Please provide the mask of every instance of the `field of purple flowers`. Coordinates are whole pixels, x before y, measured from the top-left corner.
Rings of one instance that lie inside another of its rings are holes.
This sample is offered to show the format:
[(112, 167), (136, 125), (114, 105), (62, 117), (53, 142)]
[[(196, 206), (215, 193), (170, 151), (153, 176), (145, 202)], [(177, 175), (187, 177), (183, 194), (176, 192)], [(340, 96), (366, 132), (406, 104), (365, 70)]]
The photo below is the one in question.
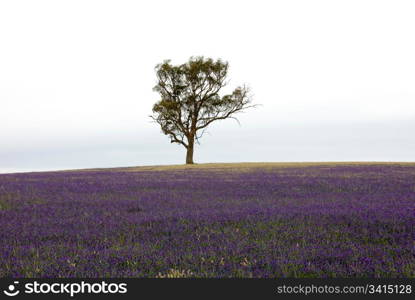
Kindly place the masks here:
[(0, 277), (275, 277), (415, 277), (415, 165), (329, 165), (243, 169), (179, 169), (132, 172), (107, 170), (99, 171), (53, 172), (0, 175)]

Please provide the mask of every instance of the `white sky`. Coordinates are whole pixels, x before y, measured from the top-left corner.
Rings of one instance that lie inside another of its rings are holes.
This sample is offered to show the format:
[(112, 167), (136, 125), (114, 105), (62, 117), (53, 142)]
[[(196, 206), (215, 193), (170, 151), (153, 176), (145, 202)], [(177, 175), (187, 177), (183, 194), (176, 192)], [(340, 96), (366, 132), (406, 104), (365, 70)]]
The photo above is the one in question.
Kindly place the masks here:
[(160, 133), (158, 125), (150, 122), (151, 107), (159, 96), (151, 90), (155, 83), (154, 65), (170, 58), (175, 63), (183, 63), (191, 56), (201, 55), (230, 61), (230, 87), (246, 83), (252, 88), (255, 102), (263, 105), (240, 115), (241, 126), (231, 119), (212, 126), (195, 151), (195, 162), (280, 161), (415, 161), (415, 1), (287, 1), (102, 1), (31, 1), (0, 1), (0, 172), (183, 163), (186, 149), (169, 142), (168, 138)]

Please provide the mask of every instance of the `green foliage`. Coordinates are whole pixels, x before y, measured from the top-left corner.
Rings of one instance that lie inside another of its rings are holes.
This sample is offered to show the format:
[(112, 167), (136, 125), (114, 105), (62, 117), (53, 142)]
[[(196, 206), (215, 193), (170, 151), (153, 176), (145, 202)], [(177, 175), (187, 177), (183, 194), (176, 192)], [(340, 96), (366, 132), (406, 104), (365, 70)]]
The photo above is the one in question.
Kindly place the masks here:
[(0, 199), (0, 210), (3, 210), (8, 209), (12, 206), (10, 204), (5, 201), (4, 201)]
[(12, 208), (12, 195), (5, 193), (0, 193), (0, 210), (4, 210)]

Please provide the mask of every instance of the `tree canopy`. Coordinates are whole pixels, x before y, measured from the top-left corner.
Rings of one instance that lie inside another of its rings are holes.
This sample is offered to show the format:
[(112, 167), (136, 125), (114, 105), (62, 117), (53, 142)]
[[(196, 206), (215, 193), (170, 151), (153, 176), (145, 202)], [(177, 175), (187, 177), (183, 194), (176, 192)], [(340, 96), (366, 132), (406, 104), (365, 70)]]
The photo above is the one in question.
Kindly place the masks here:
[(248, 87), (240, 86), (234, 89), (232, 93), (223, 95), (218, 94), (227, 84), (227, 76), (230, 64), (219, 59), (215, 61), (211, 58), (197, 57), (191, 57), (188, 62), (180, 65), (172, 65), (169, 59), (156, 66), (157, 83), (153, 90), (160, 94), (161, 99), (154, 104), (152, 119), (160, 125), (163, 133), (169, 136), (171, 142), (181, 144), (187, 149), (186, 158), (186, 164), (193, 164), (194, 143), (199, 141), (205, 130), (212, 122), (234, 117), (233, 115), (255, 105), (250, 105), (251, 101)]

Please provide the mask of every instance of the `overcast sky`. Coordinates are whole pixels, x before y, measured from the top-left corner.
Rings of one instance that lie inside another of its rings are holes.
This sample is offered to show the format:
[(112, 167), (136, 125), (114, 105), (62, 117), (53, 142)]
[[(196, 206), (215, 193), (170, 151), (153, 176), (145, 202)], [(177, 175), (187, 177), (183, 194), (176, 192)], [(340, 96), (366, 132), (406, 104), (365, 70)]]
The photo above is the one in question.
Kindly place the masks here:
[(195, 162), (290, 161), (415, 161), (415, 1), (331, 1), (222, 1), (87, 1), (0, 1), (0, 172), (170, 164), (184, 163), (186, 149), (170, 141), (150, 119), (151, 109), (159, 95), (151, 90), (156, 82), (154, 66), (167, 58), (174, 63), (184, 63), (191, 56), (222, 58), (230, 63), (230, 88), (245, 83), (252, 87), (254, 102), (263, 105), (240, 115), (240, 125), (232, 120), (221, 121), (210, 128), (195, 151)]

